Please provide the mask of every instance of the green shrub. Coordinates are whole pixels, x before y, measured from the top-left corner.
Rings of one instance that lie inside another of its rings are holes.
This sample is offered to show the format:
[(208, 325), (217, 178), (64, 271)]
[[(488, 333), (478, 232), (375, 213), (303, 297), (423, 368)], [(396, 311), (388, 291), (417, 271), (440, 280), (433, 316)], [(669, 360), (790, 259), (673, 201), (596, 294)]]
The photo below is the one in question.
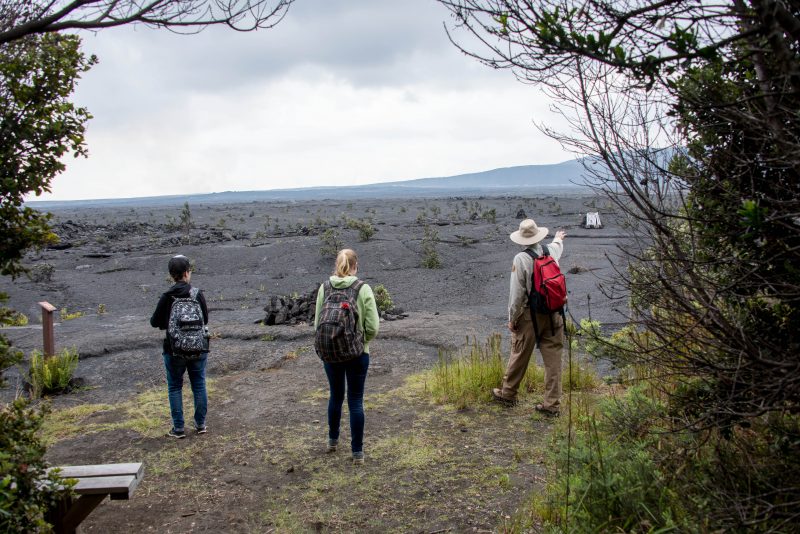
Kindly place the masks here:
[(29, 269), (26, 274), (30, 280), (36, 283), (48, 282), (48, 283), (52, 281), (52, 277), (55, 271), (55, 266), (49, 263), (43, 262), (35, 265)]
[(369, 219), (360, 219), (362, 220), (347, 218), (346, 223), (348, 228), (357, 230), (359, 233), (359, 237), (360, 241), (368, 241), (375, 233), (375, 229), (372, 223)]
[(40, 351), (34, 351), (31, 355), (31, 361), (29, 373), (33, 397), (39, 397), (48, 393), (64, 391), (68, 386), (77, 367), (79, 359), (77, 350), (64, 348), (60, 353), (46, 358)]
[[(0, 388), (6, 384), (2, 373), (8, 368), (20, 362), (24, 356), (22, 352), (14, 348), (9, 340), (4, 336), (0, 334)], [(15, 312), (9, 308), (5, 307), (3, 304), (8, 301), (8, 295), (0, 291), (0, 327), (12, 323)]]
[[(180, 226), (187, 235), (189, 234), (194, 225), (189, 204), (187, 200), (184, 204), (180, 214)], [(253, 216), (251, 211), (251, 217)]]
[[(620, 400), (606, 399), (597, 410), (588, 409), (586, 414), (573, 416), (571, 437), (563, 427), (554, 448), (556, 476), (552, 478), (543, 496), (534, 500), (534, 509), (547, 525), (559, 532), (690, 532), (696, 530), (686, 518), (686, 507), (689, 503), (688, 495), (679, 493), (670, 482), (670, 473), (660, 464), (656, 454), (659, 446), (659, 432), (650, 426), (658, 419), (646, 415), (664, 411), (665, 407), (644, 394), (642, 389), (633, 388)], [(632, 413), (637, 415), (634, 431), (626, 425)], [(648, 430), (641, 432), (643, 424)]]
[(45, 515), (48, 509), (53, 508), (64, 495), (69, 492), (74, 483), (67, 480), (61, 480), (55, 472), (46, 472), (47, 465), (44, 460), (45, 448), (37, 436), (37, 432), (41, 427), (43, 417), (47, 410), (46, 404), (37, 409), (29, 407), (24, 399), (18, 399), (0, 408), (0, 532), (19, 533), (37, 532), (42, 533), (52, 531), (52, 527), (45, 521)]
[(379, 284), (373, 288), (373, 291), (377, 307), (380, 312), (385, 312), (390, 310), (394, 307), (393, 301), (388, 291), (383, 284)]
[(424, 235), (422, 241), (422, 256), (421, 265), (426, 268), (431, 269), (440, 268), (442, 265), (436, 246), (439, 239), (438, 232), (434, 229), (427, 225), (424, 228)]
[(24, 314), (13, 310), (5, 309), (4, 317), (0, 321), (0, 327), (5, 326), (24, 326), (28, 325), (29, 321), (28, 317)]
[(343, 244), (338, 234), (334, 229), (330, 228), (320, 235), (320, 241), (322, 245), (320, 248), (320, 254), (324, 257), (335, 257), (342, 248)]

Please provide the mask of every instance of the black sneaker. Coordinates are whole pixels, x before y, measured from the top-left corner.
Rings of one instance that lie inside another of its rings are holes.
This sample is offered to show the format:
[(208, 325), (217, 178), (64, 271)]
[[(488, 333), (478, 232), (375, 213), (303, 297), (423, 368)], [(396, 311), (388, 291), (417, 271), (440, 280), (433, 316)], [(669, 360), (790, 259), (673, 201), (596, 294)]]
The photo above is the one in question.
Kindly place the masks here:
[(195, 429), (197, 434), (203, 434), (207, 433), (207, 426), (205, 425), (201, 425), (203, 426), (197, 426)]
[(184, 430), (177, 430), (173, 428), (168, 432), (168, 436), (173, 437), (177, 439), (181, 439), (186, 437), (186, 435)]

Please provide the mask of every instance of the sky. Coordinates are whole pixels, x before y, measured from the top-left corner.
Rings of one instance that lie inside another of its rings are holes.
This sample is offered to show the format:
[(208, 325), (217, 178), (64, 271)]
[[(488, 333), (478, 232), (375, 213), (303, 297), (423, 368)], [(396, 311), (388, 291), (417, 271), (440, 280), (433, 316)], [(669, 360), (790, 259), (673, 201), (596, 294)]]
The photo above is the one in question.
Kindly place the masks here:
[(64, 157), (68, 169), (52, 181), (52, 193), (28, 200), (61, 200), (132, 197), (338, 185), (351, 185), (452, 175), (519, 165), (559, 163), (574, 157), (538, 131), (534, 122), (558, 126), (559, 118), (549, 110), (551, 103), (533, 86), (518, 82), (510, 71), (495, 71), (464, 55), (448, 39), (443, 25), (454, 26), (448, 11), (433, 0), (296, 0), (283, 21), (272, 29), (246, 33), (213, 27), (195, 35), (181, 35), (136, 25), (82, 33), (84, 53), (98, 56), (99, 63), (80, 79), (73, 99), (93, 115), (86, 132), (89, 158)]

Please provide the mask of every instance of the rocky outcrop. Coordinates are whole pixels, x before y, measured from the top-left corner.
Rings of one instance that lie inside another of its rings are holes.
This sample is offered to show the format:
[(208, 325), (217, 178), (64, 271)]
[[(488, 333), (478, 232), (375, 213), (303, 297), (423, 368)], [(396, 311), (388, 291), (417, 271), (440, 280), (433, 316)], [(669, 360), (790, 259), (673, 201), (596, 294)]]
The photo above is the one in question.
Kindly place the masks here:
[[(265, 317), (261, 322), (265, 325), (293, 325), (303, 323), (313, 323), (318, 289), (314, 288), (305, 294), (294, 296), (270, 296), (269, 303), (263, 308), (266, 313)], [(390, 321), (405, 319), (409, 315), (399, 308), (394, 308), (387, 311), (381, 312), (380, 316), (383, 320)]]
[(312, 323), (314, 319), (315, 308), (317, 295), (317, 287), (299, 296), (272, 296), (264, 309), (266, 314), (262, 324), (269, 325), (292, 325), (302, 323)]
[(392, 308), (392, 309), (380, 313), (380, 317), (386, 321), (390, 321), (401, 320), (408, 317), (408, 314), (404, 312), (404, 310), (400, 308)]

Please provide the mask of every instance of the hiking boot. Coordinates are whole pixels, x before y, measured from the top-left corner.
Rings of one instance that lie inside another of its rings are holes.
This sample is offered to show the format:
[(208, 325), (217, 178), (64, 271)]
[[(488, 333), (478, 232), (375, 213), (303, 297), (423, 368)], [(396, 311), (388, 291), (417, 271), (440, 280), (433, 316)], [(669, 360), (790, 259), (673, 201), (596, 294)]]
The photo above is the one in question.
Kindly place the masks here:
[(548, 417), (559, 417), (560, 411), (556, 409), (552, 409), (546, 408), (541, 404), (537, 404), (534, 408), (536, 411)]
[(498, 388), (492, 388), (492, 395), (494, 400), (507, 407), (514, 407), (517, 403), (517, 399), (510, 399), (503, 396), (501, 390)]
[(327, 446), (327, 452), (330, 453), (335, 452), (337, 449), (338, 443), (338, 439), (328, 439)]
[(207, 427), (206, 425), (202, 425), (200, 426), (196, 426), (195, 429), (196, 433), (199, 434), (203, 434), (207, 433)]
[(173, 437), (177, 439), (182, 439), (186, 437), (186, 434), (184, 430), (177, 430), (173, 428), (168, 432), (168, 437)]
[(353, 464), (358, 465), (363, 465), (365, 462), (365, 457), (363, 452), (354, 452), (352, 455), (352, 460)]

